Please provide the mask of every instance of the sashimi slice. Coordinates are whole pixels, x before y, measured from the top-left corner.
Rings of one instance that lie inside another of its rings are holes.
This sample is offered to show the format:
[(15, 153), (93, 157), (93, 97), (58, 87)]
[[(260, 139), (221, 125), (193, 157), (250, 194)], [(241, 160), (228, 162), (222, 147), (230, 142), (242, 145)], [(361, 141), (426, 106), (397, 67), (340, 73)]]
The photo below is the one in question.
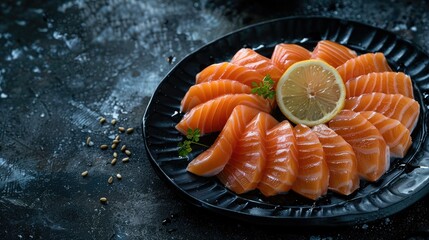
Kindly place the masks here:
[(357, 97), (352, 97), (345, 100), (344, 108), (352, 110), (356, 112), (365, 111), (375, 111), (381, 113), (387, 117), (395, 119), (399, 121), (404, 125), (412, 132), (417, 123), (420, 110), (419, 103), (413, 99), (406, 97), (401, 94), (367, 93), (369, 94), (363, 94)]
[(176, 126), (176, 129), (183, 134), (186, 135), (188, 129), (199, 129), (202, 135), (213, 132), (221, 131), (234, 108), (239, 105), (244, 105), (258, 109), (259, 111), (270, 112), (271, 106), (269, 101), (259, 96), (252, 94), (229, 94), (221, 96), (198, 105), (185, 114), (181, 120)]
[(288, 44), (282, 43), (276, 45), (272, 55), (271, 60), (275, 66), (276, 66), (283, 72), (284, 72), (293, 64), (299, 61), (308, 60), (311, 56), (311, 52), (306, 49), (305, 48), (295, 44)]
[(369, 181), (376, 181), (386, 172), (390, 165), (390, 153), (389, 148), (379, 130), (364, 117), (358, 113), (348, 110), (342, 110), (336, 117), (329, 122), (329, 127), (346, 140), (352, 147), (355, 153), (357, 160), (358, 173), (363, 178)]
[(371, 73), (354, 78), (347, 81), (345, 85), (347, 93), (346, 97), (352, 97), (361, 95), (367, 93), (377, 92), (389, 94), (401, 94), (405, 96), (410, 98), (414, 98), (413, 91), (413, 87), (409, 76), (401, 72), (379, 72), (375, 73)]
[(249, 48), (242, 48), (235, 54), (230, 62), (237, 65), (246, 67), (255, 70), (264, 76), (269, 75), (276, 82), (279, 80), (283, 73), (279, 68), (274, 65), (270, 59), (264, 56)]
[(329, 184), (328, 188), (331, 190), (344, 195), (348, 195), (354, 192), (359, 186), (359, 176), (357, 170), (357, 162), (355, 154), (352, 147), (338, 134), (323, 123), (312, 128), (313, 132), (317, 135), (325, 153), (325, 158), (329, 171)]
[(242, 66), (237, 65), (227, 62), (213, 64), (207, 67), (200, 72), (196, 76), (196, 84), (204, 82), (213, 81), (221, 79), (228, 79), (237, 81), (249, 86), (252, 87), (252, 82), (260, 83), (263, 80), (264, 76), (255, 70)]
[(276, 125), (279, 122), (269, 114), (260, 111), (246, 127), (243, 133), (239, 138), (237, 145), (233, 150), (232, 156), (222, 171), (217, 176), (222, 183), (229, 189), (238, 194), (241, 194), (255, 189), (260, 181), (262, 176), (262, 172), (266, 163), (266, 154), (265, 145), (266, 131)]
[(215, 141), (211, 147), (196, 157), (188, 164), (187, 169), (190, 172), (200, 176), (213, 176), (222, 171), (224, 167), (228, 162), (234, 149), (239, 141), (240, 137), (246, 126), (260, 111), (260, 110), (250, 107), (242, 105), (238, 105), (233, 110), (229, 117), (227, 122)]
[(272, 196), (280, 193), (284, 193), (289, 191), (295, 181), (298, 174), (298, 163), (297, 159), (298, 155), (295, 137), (291, 124), (286, 119), (267, 131), (265, 144), (267, 157), (266, 161), (266, 165), (263, 171), (261, 181), (257, 187), (264, 196)]
[(335, 68), (341, 65), (350, 59), (357, 57), (356, 52), (350, 49), (345, 46), (335, 42), (327, 40), (322, 40), (318, 42), (318, 43), (312, 53), (311, 58), (314, 59), (318, 59), (322, 60), (326, 62), (330, 65)]
[(315, 200), (327, 193), (329, 182), (329, 170), (326, 162), (323, 148), (316, 134), (308, 127), (301, 124), (299, 124), (294, 127), (298, 151), (298, 160), (299, 166), (298, 175), (296, 180), (292, 187), (292, 190), (303, 196), (313, 200)]
[(187, 112), (194, 107), (200, 104), (208, 101), (220, 96), (228, 94), (251, 93), (251, 88), (248, 86), (239, 82), (231, 80), (219, 80), (215, 81), (205, 82), (193, 85), (187, 92), (181, 102), (181, 112)]
[(402, 124), (397, 120), (384, 116), (383, 114), (372, 111), (364, 111), (359, 113), (363, 116), (377, 128), (380, 132), (390, 149), (391, 156), (403, 158), (407, 152), (412, 143), (412, 139), (409, 130)]
[(351, 79), (363, 75), (374, 72), (391, 72), (392, 70), (389, 65), (383, 53), (366, 53), (368, 54), (363, 54), (351, 59), (347, 61), (343, 64), (337, 67), (337, 69), (344, 82), (346, 82)]

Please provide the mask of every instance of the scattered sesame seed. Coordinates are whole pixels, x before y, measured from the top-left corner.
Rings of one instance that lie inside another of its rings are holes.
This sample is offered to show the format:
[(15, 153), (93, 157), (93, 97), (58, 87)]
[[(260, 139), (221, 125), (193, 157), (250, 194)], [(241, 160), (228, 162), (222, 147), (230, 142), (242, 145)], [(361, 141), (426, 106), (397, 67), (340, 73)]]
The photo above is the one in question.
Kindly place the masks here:
[(100, 200), (101, 203), (106, 204), (107, 202), (107, 198), (105, 197), (101, 197)]
[(103, 144), (103, 145), (100, 146), (100, 149), (105, 150), (109, 149), (108, 148), (108, 145)]
[(112, 144), (113, 143), (116, 144), (120, 143), (120, 140), (115, 140), (117, 139), (113, 140)]
[(117, 129), (121, 132), (125, 132), (125, 128), (124, 127), (120, 127)]
[(114, 158), (117, 158), (118, 155), (117, 152), (114, 152), (113, 155)]
[(117, 161), (117, 158), (113, 158), (111, 161), (111, 165), (115, 165)]
[(134, 129), (135, 128), (128, 128), (126, 131), (127, 134), (129, 134), (133, 133)]
[(88, 175), (88, 171), (85, 171), (81, 173), (82, 178), (83, 177), (86, 177)]
[(91, 141), (91, 137), (87, 137), (86, 141), (86, 145), (90, 146)]
[(117, 121), (116, 119), (112, 119), (111, 122), (112, 125), (114, 125), (118, 122)]
[(121, 180), (122, 178), (121, 174), (117, 173), (116, 176), (118, 180)]
[(111, 146), (112, 149), (116, 149), (117, 145), (116, 143), (113, 143)]
[(124, 145), (121, 147), (121, 151), (124, 152), (125, 152), (126, 148), (126, 145)]
[(125, 150), (125, 154), (128, 156), (131, 156), (131, 151), (127, 150)]
[(113, 183), (113, 178), (111, 175), (108, 179), (108, 183), (111, 184)]
[(104, 124), (106, 122), (106, 118), (102, 117), (99, 118), (99, 123), (102, 124)]
[(127, 157), (125, 158), (124, 159), (123, 157), (122, 162), (125, 163), (129, 162), (129, 158)]

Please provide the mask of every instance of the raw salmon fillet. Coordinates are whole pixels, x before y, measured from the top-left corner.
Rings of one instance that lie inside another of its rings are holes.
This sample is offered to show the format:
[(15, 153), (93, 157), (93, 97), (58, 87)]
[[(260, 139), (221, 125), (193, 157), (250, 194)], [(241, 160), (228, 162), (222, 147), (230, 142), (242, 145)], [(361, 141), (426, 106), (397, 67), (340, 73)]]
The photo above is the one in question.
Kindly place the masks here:
[(329, 182), (329, 170), (326, 162), (323, 148), (316, 134), (308, 127), (301, 124), (299, 124), (294, 127), (298, 151), (298, 162), (299, 166), (297, 178), (292, 187), (292, 190), (301, 195), (313, 200), (315, 200), (327, 193)]
[(389, 118), (380, 113), (372, 111), (364, 111), (359, 113), (363, 116), (377, 128), (380, 132), (390, 149), (391, 156), (403, 158), (407, 152), (412, 143), (411, 135), (408, 129), (402, 124), (397, 120)]
[(375, 73), (371, 73), (364, 75), (351, 79), (345, 83), (347, 93), (346, 96), (351, 97), (358, 96), (366, 93), (370, 93), (377, 92), (389, 94), (401, 94), (405, 96), (410, 98), (414, 98), (413, 91), (413, 87), (409, 76), (401, 72), (377, 72)]
[(242, 48), (235, 54), (230, 62), (237, 65), (246, 67), (255, 70), (264, 76), (269, 75), (276, 82), (279, 80), (283, 73), (279, 68), (274, 65), (270, 59), (264, 56), (249, 48)]
[(357, 57), (356, 52), (350, 49), (345, 46), (335, 42), (327, 40), (322, 40), (318, 42), (318, 43), (312, 53), (311, 58), (314, 59), (318, 59), (322, 60), (326, 62), (330, 65), (335, 68), (343, 64), (348, 60)]
[(386, 172), (390, 165), (390, 153), (389, 148), (379, 130), (364, 117), (358, 113), (348, 110), (342, 110), (336, 117), (329, 122), (329, 127), (346, 140), (352, 147), (355, 153), (357, 160), (358, 173), (363, 178), (369, 181), (376, 181)]
[(271, 60), (275, 66), (276, 66), (283, 72), (284, 72), (293, 64), (297, 62), (310, 59), (311, 55), (311, 52), (306, 49), (305, 48), (295, 44), (288, 44), (282, 43), (276, 45), (272, 55)]
[(313, 132), (317, 135), (325, 153), (325, 158), (329, 171), (329, 184), (328, 189), (344, 195), (348, 195), (354, 192), (359, 186), (359, 176), (357, 170), (357, 162), (355, 154), (351, 145), (344, 140), (341, 136), (324, 124), (320, 124), (312, 128)]
[(193, 85), (187, 92), (181, 102), (181, 112), (187, 112), (194, 107), (200, 104), (208, 101), (220, 96), (228, 94), (234, 94), (245, 93), (250, 94), (252, 89), (248, 86), (239, 82), (231, 80), (218, 80), (216, 81), (205, 82)]
[(211, 147), (196, 157), (188, 164), (187, 169), (190, 172), (200, 176), (213, 176), (221, 172), (230, 159), (232, 153), (237, 144), (240, 139), (240, 137), (246, 126), (260, 111), (260, 110), (250, 107), (242, 105), (239, 105), (234, 108), (227, 121), (224, 127)]
[(343, 64), (337, 67), (337, 69), (344, 82), (346, 82), (351, 79), (356, 77), (374, 72), (391, 72), (392, 70), (389, 65), (383, 53), (366, 53), (368, 54), (363, 54), (351, 59), (347, 61)]
[(367, 93), (369, 94), (363, 94), (357, 97), (352, 97), (345, 100), (344, 108), (352, 110), (356, 112), (365, 111), (373, 111), (381, 113), (387, 117), (395, 119), (399, 121), (404, 125), (412, 132), (417, 123), (420, 110), (419, 103), (413, 99), (406, 97), (401, 94)]
[(248, 86), (252, 87), (252, 82), (260, 83), (263, 80), (264, 76), (257, 71), (252, 69), (227, 62), (212, 64), (204, 69), (196, 75), (196, 84), (204, 82), (213, 81), (221, 79), (226, 79), (238, 81)]
[(289, 191), (295, 181), (298, 174), (298, 163), (297, 159), (298, 155), (295, 137), (291, 124), (286, 119), (267, 131), (265, 144), (266, 148), (266, 165), (263, 171), (261, 180), (257, 188), (266, 196), (272, 196), (280, 193), (284, 193)]
[(266, 154), (265, 145), (266, 131), (276, 125), (279, 122), (269, 114), (260, 111), (246, 127), (244, 131), (239, 138), (237, 145), (233, 150), (232, 156), (222, 171), (217, 176), (222, 183), (229, 189), (238, 194), (241, 194), (255, 189), (262, 178), (262, 172), (265, 167), (266, 161)]
[(239, 105), (244, 105), (258, 109), (259, 111), (270, 112), (271, 106), (269, 101), (259, 96), (252, 94), (227, 94), (198, 105), (185, 114), (181, 120), (176, 126), (176, 129), (183, 134), (186, 135), (188, 129), (199, 129), (202, 135), (213, 132), (221, 131), (234, 108)]

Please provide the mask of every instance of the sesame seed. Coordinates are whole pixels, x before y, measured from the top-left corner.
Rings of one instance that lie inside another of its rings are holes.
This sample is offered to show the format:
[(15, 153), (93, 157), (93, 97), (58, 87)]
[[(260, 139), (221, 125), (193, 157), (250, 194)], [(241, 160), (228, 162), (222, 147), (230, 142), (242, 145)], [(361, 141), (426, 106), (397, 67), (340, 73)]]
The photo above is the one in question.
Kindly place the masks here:
[(117, 158), (113, 158), (111, 161), (111, 165), (115, 165), (117, 161)]
[(125, 132), (125, 128), (124, 127), (120, 127), (117, 129), (121, 132)]
[(103, 144), (103, 145), (100, 146), (100, 149), (105, 150), (109, 149), (108, 148), (108, 145)]
[(131, 156), (131, 151), (127, 150), (125, 150), (125, 154), (128, 156)]
[(108, 183), (111, 184), (113, 183), (113, 178), (111, 175), (108, 179)]
[(81, 173), (82, 178), (83, 177), (86, 177), (88, 175), (88, 171), (85, 171)]
[(101, 197), (100, 200), (101, 203), (106, 204), (107, 202), (107, 198), (105, 197)]
[(114, 125), (118, 122), (117, 121), (116, 119), (112, 119), (111, 122), (112, 125)]
[(117, 173), (116, 176), (118, 180), (121, 180), (122, 178), (121, 174)]
[(116, 149), (117, 145), (116, 143), (113, 143), (111, 146), (112, 149)]
[(123, 157), (122, 162), (125, 163), (129, 162), (129, 158), (127, 157), (125, 158), (124, 159)]
[(106, 122), (106, 118), (102, 117), (99, 118), (99, 123), (102, 124), (104, 124)]
[(134, 129), (135, 128), (128, 128), (126, 131), (127, 134), (129, 134), (133, 133)]
[(121, 151), (124, 152), (125, 152), (126, 148), (126, 145), (124, 145), (121, 147)]
[(117, 152), (114, 152), (113, 155), (114, 158), (117, 158), (118, 155)]

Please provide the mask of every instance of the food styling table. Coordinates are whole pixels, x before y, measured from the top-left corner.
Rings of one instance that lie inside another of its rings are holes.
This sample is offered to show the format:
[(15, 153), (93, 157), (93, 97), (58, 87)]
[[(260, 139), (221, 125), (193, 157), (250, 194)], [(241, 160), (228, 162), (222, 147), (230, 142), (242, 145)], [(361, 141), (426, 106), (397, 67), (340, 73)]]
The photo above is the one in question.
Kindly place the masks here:
[[(399, 212), (390, 207), (389, 214), (380, 209), (380, 217), (371, 216), (371, 221), (358, 221), (339, 226), (321, 219), (320, 227), (313, 221), (307, 225), (305, 220), (274, 221), (249, 217), (193, 201), (159, 171), (146, 150), (142, 121), (151, 98), (160, 83), (186, 56), (218, 38), (252, 24), (285, 17), (304, 16), (308, 19), (331, 19), (345, 25), (362, 23), (379, 31), (386, 30), (424, 54), (429, 54), (429, 5), (424, 1), (225, 1), (149, 0), (145, 1), (115, 0), (90, 1), (76, 0), (52, 1), (21, 1), (0, 2), (0, 239), (255, 239), (429, 239), (429, 195), (420, 195), (405, 206), (398, 204)], [(419, 92), (420, 101), (427, 106), (428, 92)], [(424, 178), (418, 178), (409, 184), (427, 190), (427, 184), (420, 186), (418, 182)], [(426, 138), (425, 127), (420, 134)], [(243, 39), (242, 47), (250, 44)], [(272, 32), (266, 30), (267, 39)], [(168, 140), (164, 135), (159, 141)], [(429, 67), (427, 60), (422, 66)], [(157, 126), (164, 127), (161, 120)], [(399, 64), (398, 69), (407, 69)], [(150, 135), (158, 133), (152, 129)], [(156, 139), (150, 143), (157, 145)]]

